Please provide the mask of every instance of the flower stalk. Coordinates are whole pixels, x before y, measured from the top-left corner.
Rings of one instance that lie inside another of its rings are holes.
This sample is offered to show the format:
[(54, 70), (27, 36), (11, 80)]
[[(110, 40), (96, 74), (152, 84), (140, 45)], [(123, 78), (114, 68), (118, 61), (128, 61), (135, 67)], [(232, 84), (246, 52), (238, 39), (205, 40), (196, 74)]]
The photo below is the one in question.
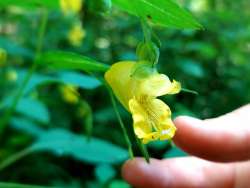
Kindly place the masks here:
[(121, 117), (117, 107), (117, 102), (116, 104), (115, 98), (111, 90), (108, 88), (112, 104), (117, 117), (119, 123), (121, 127), (128, 149), (128, 152), (131, 160), (132, 159), (134, 158), (134, 155), (131, 142), (129, 138), (128, 133), (124, 124)]

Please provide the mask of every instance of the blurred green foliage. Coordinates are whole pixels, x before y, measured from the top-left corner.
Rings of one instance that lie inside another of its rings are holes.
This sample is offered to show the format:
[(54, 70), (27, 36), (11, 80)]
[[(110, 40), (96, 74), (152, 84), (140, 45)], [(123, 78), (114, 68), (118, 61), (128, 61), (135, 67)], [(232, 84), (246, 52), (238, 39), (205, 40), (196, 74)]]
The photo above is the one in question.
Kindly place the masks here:
[[(87, 75), (79, 70), (87, 67), (91, 71), (91, 67), (85, 64), (77, 65), (78, 60), (84, 63), (86, 59), (76, 56), (73, 62), (78, 70), (65, 71), (64, 69), (55, 70), (42, 64), (46, 61), (59, 68), (68, 68), (63, 62), (63, 55), (59, 53), (51, 58), (49, 53), (40, 57), (41, 61), (27, 86), (5, 131), (0, 140), (0, 181), (73, 188), (85, 187), (90, 188), (98, 187), (121, 188), (129, 187), (120, 177), (120, 163), (128, 158), (125, 142), (116, 117), (107, 91), (98, 79), (102, 74)], [(179, 30), (161, 27), (159, 23), (152, 28), (161, 41), (160, 55), (158, 67), (160, 71), (181, 82), (184, 87), (199, 92), (198, 96), (183, 92), (178, 95), (163, 98), (173, 111), (174, 116), (183, 115), (189, 115), (201, 118), (211, 118), (228, 112), (250, 101), (250, 3), (246, 0), (179, 0), (180, 5), (191, 11), (198, 20), (205, 28), (201, 30)], [(59, 51), (73, 52), (90, 57), (92, 62), (104, 62), (108, 65), (121, 60), (136, 60), (135, 48), (143, 37), (139, 20), (114, 6), (110, 12), (110, 1), (105, 1), (99, 13), (91, 0), (85, 0), (82, 11), (76, 16), (63, 16), (55, 3), (49, 3), (48, 23), (43, 41), (43, 51)], [(7, 50), (7, 61), (0, 61), (0, 119), (10, 105), (16, 90), (21, 84), (32, 64), (34, 58), (41, 17), (41, 8), (36, 8), (38, 0), (27, 7), (14, 6), (23, 3), (15, 4), (10, 1), (0, 1), (0, 48)], [(151, 157), (166, 158), (187, 155), (167, 142), (155, 142), (148, 145)], [(71, 45), (67, 36), (74, 23), (81, 23), (86, 34), (80, 46)], [(119, 110), (128, 130), (131, 132), (131, 116), (119, 105)], [(61, 90), (66, 85), (74, 86), (72, 90)], [(177, 17), (175, 22), (177, 28), (183, 26)], [(136, 154), (140, 154), (134, 140), (133, 144)], [(106, 70), (106, 66), (96, 64), (100, 70)], [(198, 26), (196, 21), (185, 23)], [(114, 0), (118, 4), (123, 1)], [(161, 15), (155, 19), (162, 19)], [(130, 8), (128, 12), (134, 11)], [(88, 139), (89, 134), (93, 136)]]

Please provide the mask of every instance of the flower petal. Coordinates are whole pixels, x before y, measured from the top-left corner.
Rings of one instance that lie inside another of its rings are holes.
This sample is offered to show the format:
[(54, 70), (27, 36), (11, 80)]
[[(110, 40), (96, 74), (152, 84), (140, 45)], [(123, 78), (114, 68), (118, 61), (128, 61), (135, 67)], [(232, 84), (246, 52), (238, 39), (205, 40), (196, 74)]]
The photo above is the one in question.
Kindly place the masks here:
[(171, 119), (169, 119), (171, 118), (167, 119), (163, 122), (161, 124), (162, 130), (160, 132), (160, 140), (168, 140), (173, 138), (177, 129), (176, 128)]
[[(161, 122), (167, 121), (166, 120), (171, 118), (171, 111), (169, 107), (164, 102), (159, 99), (157, 99), (155, 98), (150, 100), (148, 105), (151, 111), (152, 111), (152, 115), (154, 115), (157, 121), (158, 122), (156, 126), (159, 131), (161, 128), (160, 126)], [(155, 123), (156, 124), (156, 121)]]
[(160, 136), (158, 132), (152, 132), (152, 133), (145, 135), (142, 140), (142, 143), (145, 144), (149, 143), (150, 141), (154, 141), (159, 139)]
[(164, 95), (169, 94), (175, 94), (179, 92), (181, 88), (181, 87), (180, 83), (175, 81), (175, 79), (172, 83), (167, 76), (163, 74), (156, 73), (146, 78), (144, 78), (140, 85), (140, 94), (146, 94), (151, 96), (155, 96), (155, 97)]
[(152, 127), (151, 127), (147, 117), (147, 115), (144, 110), (141, 106), (137, 101), (137, 100), (133, 98), (129, 102), (129, 108), (132, 114), (133, 120), (133, 124), (135, 133), (140, 140), (152, 132)]
[(181, 90), (181, 86), (180, 82), (178, 82), (174, 80), (172, 81), (174, 82), (172, 82), (170, 87), (169, 88), (166, 92), (166, 94), (176, 94), (180, 92)]
[(174, 136), (176, 129), (171, 119), (171, 112), (169, 107), (162, 101), (158, 99), (152, 99), (150, 103), (150, 108), (154, 111), (154, 115), (157, 117), (157, 121), (155, 124), (155, 126), (159, 135), (160, 140), (165, 140), (170, 139)]
[(129, 112), (129, 110), (128, 103), (131, 98), (133, 98), (133, 93), (135, 85), (130, 76), (135, 63), (130, 61), (123, 61), (125, 62), (120, 62), (113, 64), (109, 70), (105, 73), (105, 79), (111, 87), (115, 94), (118, 99)]

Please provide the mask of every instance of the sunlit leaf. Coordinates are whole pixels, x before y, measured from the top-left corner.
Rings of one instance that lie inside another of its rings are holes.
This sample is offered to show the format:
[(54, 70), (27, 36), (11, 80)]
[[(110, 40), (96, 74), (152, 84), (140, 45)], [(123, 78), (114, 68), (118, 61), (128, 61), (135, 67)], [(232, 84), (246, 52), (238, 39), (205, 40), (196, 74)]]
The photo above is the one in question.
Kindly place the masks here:
[(109, 67), (109, 66), (103, 63), (101, 63), (90, 58), (85, 56), (70, 52), (55, 51), (53, 52), (48, 52), (41, 55), (38, 61), (41, 65), (43, 65), (51, 67), (57, 69), (73, 69), (86, 71), (93, 72), (106, 72)]
[(197, 29), (202, 27), (193, 17), (191, 14), (184, 9), (180, 7), (174, 2), (171, 0), (135, 0), (131, 1), (119, 0), (112, 0), (113, 4), (118, 7), (125, 11), (133, 15), (147, 19), (153, 23), (159, 25), (167, 27), (178, 28), (186, 28)]

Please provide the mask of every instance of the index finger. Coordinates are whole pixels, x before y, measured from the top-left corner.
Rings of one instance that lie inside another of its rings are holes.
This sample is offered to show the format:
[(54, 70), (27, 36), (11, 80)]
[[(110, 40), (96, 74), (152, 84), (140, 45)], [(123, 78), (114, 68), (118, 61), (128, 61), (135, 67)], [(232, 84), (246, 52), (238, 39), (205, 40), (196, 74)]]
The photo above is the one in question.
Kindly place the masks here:
[(250, 159), (250, 104), (244, 107), (228, 114), (215, 119), (205, 120), (199, 120), (194, 118), (186, 117), (179, 117), (174, 121), (177, 128), (177, 132), (175, 137), (174, 142), (185, 151), (193, 155), (206, 159), (216, 161), (222, 161), (226, 162), (231, 161), (245, 160)]

